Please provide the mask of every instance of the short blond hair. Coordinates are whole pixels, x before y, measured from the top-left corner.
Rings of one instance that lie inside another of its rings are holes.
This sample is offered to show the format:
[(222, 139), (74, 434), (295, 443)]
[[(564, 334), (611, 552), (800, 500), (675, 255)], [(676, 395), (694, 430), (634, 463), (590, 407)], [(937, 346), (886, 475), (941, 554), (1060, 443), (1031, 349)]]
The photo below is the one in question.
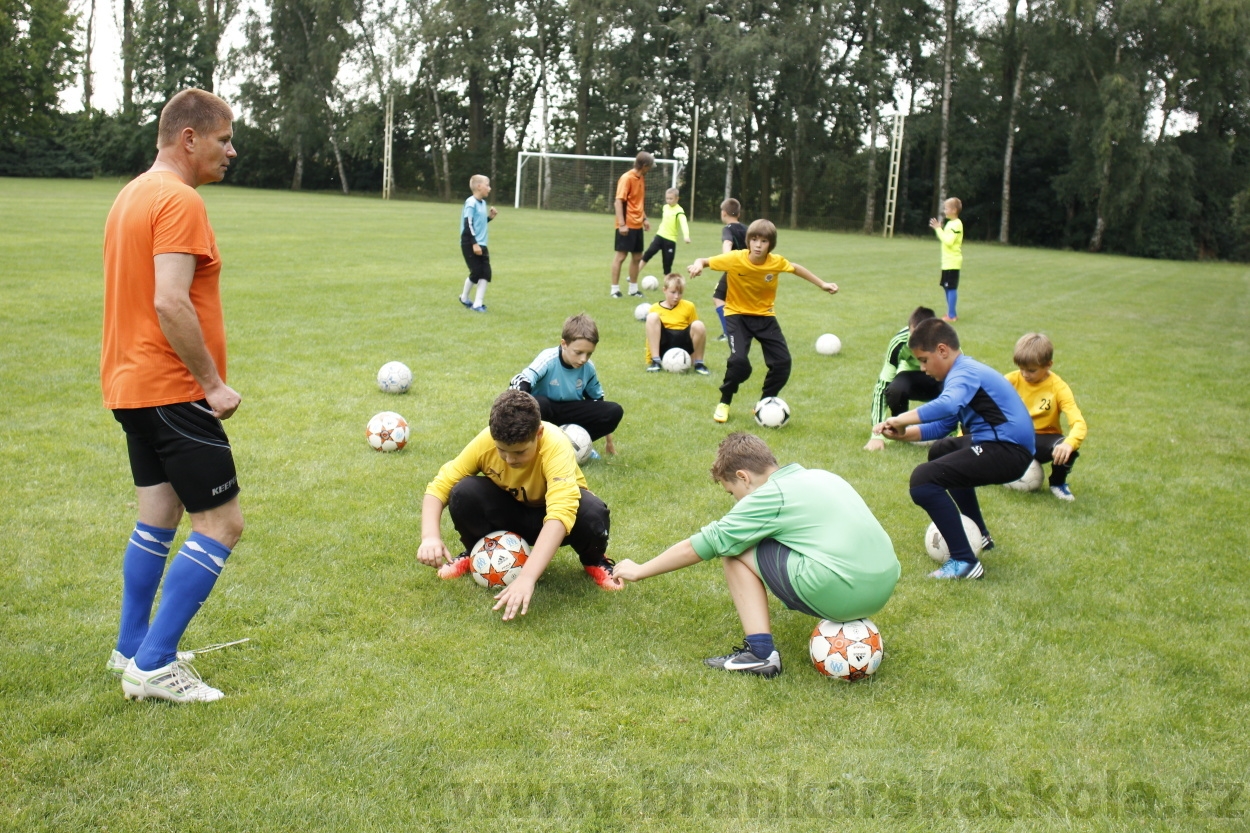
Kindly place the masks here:
[(678, 273), (674, 272), (666, 275), (663, 285), (666, 290), (671, 285), (675, 285), (677, 289), (684, 293), (686, 282), (684, 277)]
[(490, 178), (484, 175), (479, 174), (471, 176), (469, 183), (470, 190), (476, 189), (476, 187), (484, 182), (488, 182)]
[(197, 135), (205, 136), (224, 125), (229, 125), (233, 120), (233, 112), (223, 99), (210, 92), (196, 88), (188, 88), (174, 95), (161, 110), (158, 124), (157, 149), (172, 146), (185, 128), (191, 128)]
[(1046, 367), (1052, 364), (1054, 351), (1053, 344), (1046, 335), (1039, 333), (1027, 333), (1017, 341), (1013, 355), (1013, 362), (1019, 367)]
[(730, 482), (736, 471), (744, 470), (757, 474), (762, 474), (778, 467), (777, 459), (763, 440), (752, 434), (745, 432), (734, 432), (725, 437), (718, 446), (717, 455), (710, 472), (714, 480), (721, 483)]
[(953, 205), (956, 215), (962, 212), (962, 202), (959, 198), (951, 197), (945, 201), (944, 205)]

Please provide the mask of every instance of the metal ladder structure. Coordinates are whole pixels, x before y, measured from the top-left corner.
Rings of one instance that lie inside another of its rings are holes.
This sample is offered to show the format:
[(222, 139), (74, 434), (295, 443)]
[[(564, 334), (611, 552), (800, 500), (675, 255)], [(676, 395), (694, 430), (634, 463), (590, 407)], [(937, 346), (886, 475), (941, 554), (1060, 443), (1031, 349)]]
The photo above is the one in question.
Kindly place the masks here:
[(891, 154), (885, 211), (883, 237), (887, 239), (892, 238), (894, 233), (896, 211), (905, 116), (901, 114), (896, 114), (892, 118)]

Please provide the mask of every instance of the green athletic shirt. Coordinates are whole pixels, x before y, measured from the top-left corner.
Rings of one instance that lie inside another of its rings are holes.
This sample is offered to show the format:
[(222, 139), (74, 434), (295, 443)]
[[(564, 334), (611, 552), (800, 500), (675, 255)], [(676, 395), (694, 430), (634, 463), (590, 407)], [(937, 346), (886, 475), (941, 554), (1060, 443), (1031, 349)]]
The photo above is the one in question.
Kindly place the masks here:
[(670, 205), (665, 203), (662, 209), (662, 220), (655, 235), (673, 241), (678, 241), (680, 232), (680, 239), (689, 239), (689, 229), (686, 216), (683, 208), (677, 204)]
[(693, 549), (702, 560), (739, 554), (766, 538), (772, 538), (792, 549), (786, 568), (796, 594), (811, 608), (828, 617), (844, 621), (874, 614), (887, 601), (902, 570), (888, 535), (855, 489), (838, 475), (792, 463), (773, 472), (768, 481), (736, 503), (724, 517), (707, 525), (690, 539)]
[[(871, 423), (874, 427), (889, 416), (886, 398), (886, 390), (899, 372), (923, 370), (918, 361), (913, 355), (907, 343), (910, 337), (910, 327), (904, 327), (894, 335), (889, 344), (881, 372), (874, 390), (871, 411)], [(881, 435), (871, 434), (870, 439), (883, 439)]]

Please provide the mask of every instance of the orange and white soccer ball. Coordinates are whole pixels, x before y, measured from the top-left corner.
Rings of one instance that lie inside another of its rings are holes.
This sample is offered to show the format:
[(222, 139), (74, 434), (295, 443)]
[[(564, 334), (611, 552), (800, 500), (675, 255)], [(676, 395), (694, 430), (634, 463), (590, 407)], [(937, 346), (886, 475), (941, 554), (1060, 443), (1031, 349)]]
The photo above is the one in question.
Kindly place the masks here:
[(382, 452), (391, 452), (400, 450), (407, 444), (409, 433), (409, 426), (405, 419), (397, 413), (389, 411), (385, 411), (372, 416), (367, 425), (365, 435), (371, 447)]
[(506, 530), (500, 530), (488, 534), (476, 543), (470, 553), (470, 573), (475, 581), (483, 587), (501, 589), (512, 583), (520, 573), (530, 554), (530, 547), (520, 535)]
[(816, 668), (823, 675), (847, 681), (856, 681), (877, 672), (883, 657), (883, 639), (877, 626), (869, 619), (864, 618), (845, 622), (823, 619), (813, 631), (809, 645), (810, 656)]

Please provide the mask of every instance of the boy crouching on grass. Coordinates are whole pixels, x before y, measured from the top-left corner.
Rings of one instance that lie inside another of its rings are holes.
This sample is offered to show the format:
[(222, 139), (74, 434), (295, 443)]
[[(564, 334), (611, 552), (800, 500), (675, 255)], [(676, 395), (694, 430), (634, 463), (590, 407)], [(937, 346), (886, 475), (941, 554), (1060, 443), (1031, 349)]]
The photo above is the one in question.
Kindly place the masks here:
[[(443, 465), (426, 489), (422, 506), (422, 540), (416, 556), (426, 566), (439, 567), (439, 578), (452, 579), (465, 575), (471, 563), (467, 552), (486, 534), (503, 528), (517, 533), (533, 547), (519, 577), (496, 596), (495, 610), (504, 609), (503, 620), (526, 614), (535, 584), (561, 544), (569, 544), (578, 555), (587, 573), (605, 590), (619, 590), (623, 585), (613, 577), (611, 561), (606, 557), (610, 525), (609, 510), (601, 499), (589, 491), (569, 440), (557, 426), (542, 421), (537, 401), (528, 393), (508, 389), (493, 402), (488, 427), (480, 432), (455, 459)], [(441, 537), (440, 520), (444, 506), (449, 506), (453, 523), (466, 550), (453, 560)]]
[[(1070, 387), (1056, 374), (1052, 372), (1054, 347), (1050, 339), (1042, 333), (1029, 333), (1019, 338), (1012, 359), (1019, 369), (1006, 374), (1006, 378), (1020, 395), (1032, 418), (1035, 432), (1035, 459), (1039, 464), (1052, 463), (1049, 485), (1051, 493), (1060, 500), (1075, 501), (1074, 496), (1066, 480), (1079, 454), (1078, 449), (1087, 435), (1087, 426)], [(1065, 437), (1060, 420), (1061, 415), (1067, 418), (1068, 432)]]
[(789, 609), (841, 622), (873, 615), (887, 603), (901, 572), (890, 538), (859, 495), (845, 480), (829, 472), (790, 464), (781, 468), (764, 440), (740, 431), (727, 436), (719, 446), (711, 475), (736, 501), (729, 513), (642, 565), (626, 559), (615, 565), (614, 575), (622, 581), (636, 581), (721, 556), (726, 580), (746, 636), (743, 644), (727, 655), (703, 660), (711, 668), (770, 677), (781, 674), (782, 664), (771, 634), (766, 588), (772, 591)]
[(665, 299), (652, 305), (645, 322), (647, 347), (647, 372), (657, 372), (661, 370), (661, 360), (667, 351), (673, 348), (680, 348), (691, 354), (695, 371), (701, 375), (709, 375), (710, 371), (703, 362), (706, 342), (706, 329), (693, 303), (684, 299), (685, 280), (679, 274), (671, 273), (666, 276), (663, 287)]

